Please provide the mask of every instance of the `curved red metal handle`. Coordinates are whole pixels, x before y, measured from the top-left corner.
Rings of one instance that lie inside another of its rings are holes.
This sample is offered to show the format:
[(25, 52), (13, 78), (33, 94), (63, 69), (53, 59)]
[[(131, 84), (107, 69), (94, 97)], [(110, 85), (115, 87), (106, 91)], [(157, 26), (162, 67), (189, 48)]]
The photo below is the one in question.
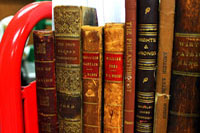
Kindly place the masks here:
[[(21, 68), (21, 63), (24, 46), (28, 36), (32, 29), (38, 21), (44, 18), (51, 18), (52, 10), (52, 2), (36, 2), (28, 5), (23, 8), (16, 14), (7, 27), (1, 42), (0, 47), (0, 133), (20, 133), (24, 132), (23, 121), (22, 105), (21, 84), (20, 76)], [(35, 133), (38, 127), (33, 125), (33, 132), (29, 129), (25, 129), (26, 131), (30, 131)]]

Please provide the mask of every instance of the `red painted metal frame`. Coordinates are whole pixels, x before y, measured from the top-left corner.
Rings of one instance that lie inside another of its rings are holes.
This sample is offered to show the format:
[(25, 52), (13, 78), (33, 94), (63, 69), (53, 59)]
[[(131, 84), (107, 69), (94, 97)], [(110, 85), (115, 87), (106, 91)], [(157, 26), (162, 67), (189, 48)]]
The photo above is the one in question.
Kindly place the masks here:
[[(19, 11), (14, 17), (9, 24), (5, 32), (0, 45), (0, 133), (23, 133), (24, 131), (27, 133), (38, 133), (37, 117), (37, 113), (36, 96), (35, 82), (31, 83), (28, 87), (22, 88), (21, 85), (21, 63), (24, 46), (28, 36), (32, 29), (38, 21), (44, 18), (51, 18), (52, 12), (52, 2), (38, 2), (32, 3), (26, 6)], [(24, 97), (24, 110), (22, 110), (22, 100)]]

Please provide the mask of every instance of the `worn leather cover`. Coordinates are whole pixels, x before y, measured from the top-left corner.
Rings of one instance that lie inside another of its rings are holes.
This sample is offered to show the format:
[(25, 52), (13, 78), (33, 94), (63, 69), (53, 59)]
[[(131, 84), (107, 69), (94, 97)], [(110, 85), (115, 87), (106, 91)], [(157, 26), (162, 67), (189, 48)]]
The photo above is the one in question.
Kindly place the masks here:
[(171, 94), (170, 101), (169, 117), (168, 128), (168, 133), (198, 133), (200, 130), (199, 122), (200, 124), (200, 85), (199, 87), (200, 79), (200, 61), (199, 63), (200, 57), (200, 24), (199, 26), (200, 20), (200, 1), (196, 0), (176, 0), (175, 28), (175, 33), (173, 53), (172, 71), (172, 75), (170, 93)]
[(125, 70), (124, 68), (125, 74), (125, 96), (124, 119), (124, 133), (133, 133), (134, 131), (134, 123), (135, 105), (135, 82), (136, 64), (136, 5), (137, 1), (135, 0), (125, 0), (126, 21), (125, 26)]
[(110, 132), (117, 133), (122, 133), (123, 131), (123, 110), (124, 84), (123, 79), (124, 81), (123, 74), (123, 66), (124, 46), (124, 24), (110, 23), (109, 23), (105, 25), (104, 33), (105, 45), (104, 63), (105, 61), (104, 68), (104, 73), (105, 71), (104, 78), (104, 133), (112, 133)]
[(136, 88), (136, 118), (135, 116), (136, 122), (135, 131), (138, 133), (142, 133), (146, 132), (150, 133), (153, 132), (153, 121), (154, 109), (155, 93), (156, 85), (155, 83), (156, 79), (155, 75), (156, 69), (157, 51), (157, 47), (158, 25), (158, 0), (139, 0), (138, 3), (138, 15), (137, 28), (138, 32), (137, 37), (137, 61)]
[(103, 32), (102, 27), (90, 26), (82, 26), (82, 32), (83, 52), (83, 132), (86, 133), (101, 133), (102, 131), (102, 75), (103, 55), (103, 43), (102, 34)]
[(81, 25), (97, 25), (97, 19), (96, 10), (93, 8), (73, 6), (55, 6), (54, 9), (55, 36), (56, 42), (55, 46), (56, 68), (56, 82), (58, 101), (58, 112), (59, 128), (59, 132), (66, 133), (82, 133), (82, 56), (81, 33)]
[(33, 32), (34, 45), (35, 51), (34, 49), (35, 57), (35, 63), (36, 81), (37, 101), (38, 111), (39, 131), (41, 133), (57, 133), (58, 131), (57, 110), (56, 88), (55, 77), (55, 66), (54, 45), (54, 38), (53, 31), (39, 30)]
[(160, 12), (159, 17), (160, 15), (159, 37), (159, 41), (158, 48), (159, 46), (158, 55), (158, 66), (157, 70), (156, 87), (155, 104), (154, 123), (154, 133), (166, 133), (167, 131), (168, 116), (169, 100), (170, 96), (169, 95), (170, 88), (171, 72), (172, 52), (174, 35), (174, 24), (175, 4), (175, 0), (162, 0), (160, 3)]

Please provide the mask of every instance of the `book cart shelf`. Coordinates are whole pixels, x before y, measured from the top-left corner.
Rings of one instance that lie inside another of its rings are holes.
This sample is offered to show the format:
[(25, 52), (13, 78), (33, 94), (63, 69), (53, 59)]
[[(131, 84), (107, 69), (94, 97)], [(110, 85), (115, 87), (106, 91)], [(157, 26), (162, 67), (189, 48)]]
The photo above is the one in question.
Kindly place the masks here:
[(31, 83), (25, 87), (21, 87), (21, 64), (24, 47), (28, 36), (34, 26), (42, 19), (47, 18), (51, 18), (52, 14), (52, 2), (48, 1), (49, 2), (38, 2), (32, 3), (27, 5), (17, 12), (12, 20), (7, 27), (1, 42), (0, 45), (0, 105), (0, 133), (38, 133), (37, 114), (36, 89), (36, 83), (35, 81)]

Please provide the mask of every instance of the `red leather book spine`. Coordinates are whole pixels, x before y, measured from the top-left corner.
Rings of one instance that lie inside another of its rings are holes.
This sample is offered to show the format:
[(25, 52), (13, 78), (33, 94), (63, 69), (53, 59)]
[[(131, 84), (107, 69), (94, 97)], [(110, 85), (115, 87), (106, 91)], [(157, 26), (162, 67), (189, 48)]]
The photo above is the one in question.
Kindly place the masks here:
[(53, 31), (39, 30), (33, 32), (34, 48), (36, 49), (34, 50), (35, 56), (35, 61), (36, 81), (37, 99), (38, 111), (39, 131), (41, 133), (45, 133), (49, 132), (54, 133), (58, 132), (57, 110), (57, 108), (56, 89), (55, 76), (55, 66), (54, 45), (54, 38)]
[(135, 104), (135, 82), (136, 64), (136, 5), (137, 1), (135, 0), (126, 0), (125, 3), (126, 14), (125, 33), (125, 70), (124, 68), (125, 74), (125, 96), (124, 119), (124, 133), (133, 133), (134, 131), (134, 122)]
[(124, 87), (123, 66), (124, 46), (124, 24), (120, 24), (113, 23), (109, 24), (106, 24), (105, 27), (104, 32), (105, 44), (104, 65), (104, 95), (104, 133), (109, 133), (113, 132), (118, 133), (122, 133), (123, 131), (123, 112), (124, 92)]
[(135, 116), (136, 122), (135, 131), (138, 133), (142, 133), (146, 132), (150, 133), (153, 132), (153, 119), (154, 111), (155, 93), (156, 85), (155, 83), (156, 79), (155, 75), (156, 69), (157, 51), (158, 19), (158, 0), (139, 0), (138, 3), (138, 16), (137, 27), (138, 25), (137, 34), (137, 61), (136, 88), (136, 118)]
[(170, 96), (171, 94), (170, 101), (169, 115), (168, 128), (168, 132), (185, 133), (196, 133), (200, 131), (200, 125), (199, 127), (200, 119), (200, 88), (199, 84), (200, 74), (200, 24), (199, 26), (200, 20), (200, 0), (176, 0), (175, 21), (175, 27), (174, 31), (175, 31), (174, 43), (172, 61), (172, 72), (171, 81)]

